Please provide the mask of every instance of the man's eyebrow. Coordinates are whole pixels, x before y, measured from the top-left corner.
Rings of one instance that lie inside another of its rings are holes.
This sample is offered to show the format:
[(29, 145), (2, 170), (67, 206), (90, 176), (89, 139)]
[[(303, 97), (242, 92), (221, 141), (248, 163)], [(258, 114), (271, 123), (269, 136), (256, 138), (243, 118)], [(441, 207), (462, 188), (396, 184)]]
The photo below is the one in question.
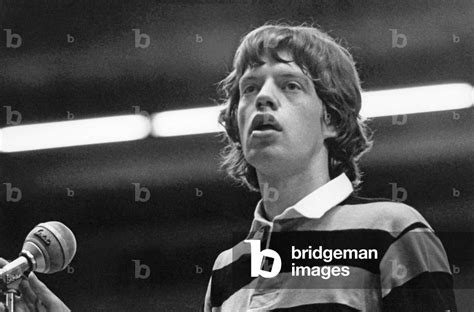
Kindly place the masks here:
[(308, 88), (309, 87), (311, 86), (312, 79), (303, 73), (302, 72), (300, 73), (283, 73), (276, 76), (279, 76), (277, 77), (289, 79), (287, 78), (296, 79), (297, 79), (304, 84), (304, 86)]
[[(279, 78), (297, 78), (301, 79), (306, 83), (310, 83), (308, 82), (312, 79), (303, 73), (295, 73), (285, 72), (283, 73), (278, 73), (275, 75)], [(261, 77), (259, 75), (251, 74), (247, 74), (249, 75), (245, 75), (240, 78), (239, 83), (241, 84), (244, 82), (255, 80), (257, 80)]]
[(240, 78), (239, 83), (241, 83), (245, 81), (252, 80), (257, 80), (258, 78), (258, 76), (252, 74), (250, 75), (245, 75)]
[(305, 80), (306, 81), (311, 80), (308, 76), (303, 73), (284, 73), (280, 75), (277, 75), (286, 78), (300, 78)]

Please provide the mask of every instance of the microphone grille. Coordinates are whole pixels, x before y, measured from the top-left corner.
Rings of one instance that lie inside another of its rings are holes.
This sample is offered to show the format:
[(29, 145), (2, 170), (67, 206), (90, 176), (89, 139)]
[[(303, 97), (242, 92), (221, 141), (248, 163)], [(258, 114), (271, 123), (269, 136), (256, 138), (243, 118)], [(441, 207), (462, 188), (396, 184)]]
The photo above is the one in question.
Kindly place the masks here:
[(59, 221), (48, 221), (50, 222), (41, 223), (34, 227), (27, 236), (22, 249), (32, 254), (37, 264), (35, 271), (42, 273), (53, 273), (58, 272), (66, 268), (72, 260), (76, 252), (77, 244), (74, 235), (70, 229)]

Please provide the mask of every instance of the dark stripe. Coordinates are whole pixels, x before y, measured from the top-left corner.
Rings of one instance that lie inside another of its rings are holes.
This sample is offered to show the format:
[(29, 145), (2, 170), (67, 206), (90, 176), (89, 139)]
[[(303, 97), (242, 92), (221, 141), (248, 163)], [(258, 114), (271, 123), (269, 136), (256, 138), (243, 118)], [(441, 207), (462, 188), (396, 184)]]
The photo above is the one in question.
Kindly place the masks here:
[(453, 290), (453, 281), (452, 277), (449, 273), (441, 272), (425, 272), (410, 280), (404, 284), (391, 290), (387, 296), (383, 298), (383, 312), (399, 311), (410, 312), (418, 311), (443, 312), (447, 311), (456, 312), (457, 310)]
[[(251, 276), (250, 267), (251, 269), (251, 260), (250, 253), (244, 254), (237, 259), (237, 255), (234, 255), (233, 252), (236, 248), (241, 247), (240, 244), (247, 244), (242, 241), (235, 247), (231, 250), (232, 254), (232, 263), (212, 272), (211, 293), (211, 304), (213, 307), (217, 307), (221, 306), (223, 302), (240, 289), (251, 282), (255, 278)], [(261, 245), (261, 250), (264, 249), (267, 243), (267, 239), (263, 239), (260, 241)]]
[(354, 195), (351, 195), (338, 205), (356, 205), (373, 203), (380, 202), (395, 202), (394, 200), (385, 198), (370, 198), (362, 197)]
[(395, 241), (399, 239), (405, 234), (410, 231), (414, 229), (421, 228), (428, 228), (429, 230), (429, 227), (425, 224), (421, 222), (417, 222), (415, 223), (414, 223), (405, 228), (395, 239)]
[(234, 293), (249, 283), (254, 279), (250, 274), (250, 254), (245, 254), (231, 264), (217, 270), (213, 271), (212, 275), (211, 292), (211, 305), (214, 307), (218, 307)]
[(333, 303), (320, 303), (318, 304), (311, 304), (298, 306), (294, 307), (277, 309), (271, 310), (272, 311), (285, 312), (283, 311), (300, 312), (316, 312), (314, 311), (321, 312), (356, 312), (361, 310), (358, 310), (343, 304)]

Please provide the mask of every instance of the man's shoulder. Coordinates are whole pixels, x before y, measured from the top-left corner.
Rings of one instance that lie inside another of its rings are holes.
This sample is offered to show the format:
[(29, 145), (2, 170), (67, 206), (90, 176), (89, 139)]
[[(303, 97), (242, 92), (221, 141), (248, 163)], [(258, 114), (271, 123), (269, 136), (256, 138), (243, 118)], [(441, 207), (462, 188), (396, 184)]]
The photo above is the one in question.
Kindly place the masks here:
[(250, 246), (243, 241), (241, 241), (235, 245), (231, 248), (225, 250), (220, 253), (217, 257), (214, 263), (213, 267), (213, 271), (217, 271), (236, 263), (236, 262), (244, 260), (250, 256)]
[(352, 196), (342, 202), (335, 214), (347, 221), (352, 220), (352, 223), (359, 223), (359, 227), (373, 228), (395, 233), (403, 231), (410, 227), (422, 227), (431, 228), (423, 216), (414, 208), (404, 203), (382, 198), (368, 198)]

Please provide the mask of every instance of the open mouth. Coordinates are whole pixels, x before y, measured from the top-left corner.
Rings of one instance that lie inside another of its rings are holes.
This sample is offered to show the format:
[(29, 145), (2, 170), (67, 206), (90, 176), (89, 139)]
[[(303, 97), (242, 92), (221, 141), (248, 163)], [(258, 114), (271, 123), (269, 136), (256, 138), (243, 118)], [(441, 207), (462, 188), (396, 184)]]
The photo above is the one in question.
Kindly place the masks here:
[(256, 131), (260, 131), (273, 130), (278, 131), (274, 126), (270, 125), (261, 125), (257, 127), (252, 130), (252, 132)]
[(257, 114), (253, 119), (249, 130), (249, 134), (256, 133), (260, 133), (272, 131), (282, 131), (282, 127), (281, 126), (273, 115), (266, 113), (262, 114)]

